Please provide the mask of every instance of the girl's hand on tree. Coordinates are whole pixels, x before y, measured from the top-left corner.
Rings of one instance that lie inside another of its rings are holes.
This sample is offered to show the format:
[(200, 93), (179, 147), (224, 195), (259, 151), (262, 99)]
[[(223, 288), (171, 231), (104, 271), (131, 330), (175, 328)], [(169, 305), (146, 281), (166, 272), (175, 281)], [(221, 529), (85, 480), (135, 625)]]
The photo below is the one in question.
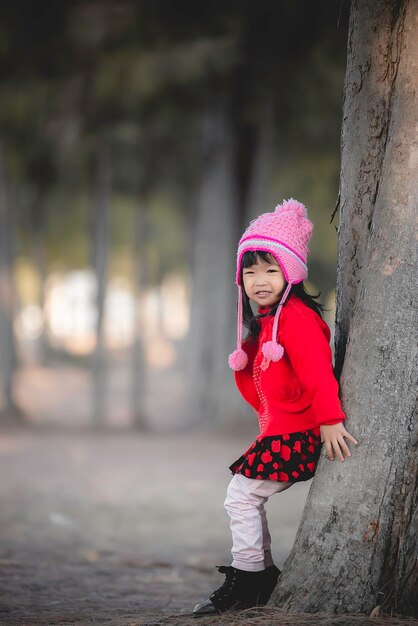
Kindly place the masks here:
[(344, 461), (344, 453), (346, 457), (350, 457), (351, 453), (345, 441), (344, 436), (356, 445), (358, 444), (357, 440), (345, 429), (342, 422), (331, 425), (320, 425), (321, 441), (325, 443), (326, 453), (329, 459), (330, 460), (334, 460), (334, 453), (340, 461)]

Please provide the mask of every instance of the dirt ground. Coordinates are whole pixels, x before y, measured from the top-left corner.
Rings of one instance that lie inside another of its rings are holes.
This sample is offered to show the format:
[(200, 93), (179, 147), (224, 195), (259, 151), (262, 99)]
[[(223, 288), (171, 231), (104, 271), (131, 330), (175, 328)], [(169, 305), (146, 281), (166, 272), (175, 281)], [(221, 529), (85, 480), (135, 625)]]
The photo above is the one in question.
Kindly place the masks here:
[[(230, 538), (228, 520), (222, 505), (230, 476), (227, 466), (245, 450), (251, 440), (251, 434), (236, 436), (209, 433), (169, 436), (123, 432), (92, 433), (85, 430), (66, 432), (35, 428), (3, 429), (0, 433), (0, 526), (0, 625), (135, 624), (152, 623), (152, 618), (174, 615), (188, 615), (193, 607), (224, 580), (214, 566), (230, 563)], [(292, 545), (309, 487), (306, 483), (297, 485), (270, 500), (268, 508), (276, 564), (281, 567)]]

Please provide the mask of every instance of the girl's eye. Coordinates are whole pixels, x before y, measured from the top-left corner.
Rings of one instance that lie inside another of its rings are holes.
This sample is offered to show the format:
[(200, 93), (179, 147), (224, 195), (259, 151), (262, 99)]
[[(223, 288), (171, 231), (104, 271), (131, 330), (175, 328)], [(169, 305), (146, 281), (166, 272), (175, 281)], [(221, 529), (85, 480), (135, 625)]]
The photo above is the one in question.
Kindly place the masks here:
[(274, 273), (278, 271), (279, 270), (274, 269), (270, 269), (269, 268), (268, 273)]
[(251, 271), (246, 271), (245, 273), (244, 271), (244, 276), (251, 275), (254, 273)]

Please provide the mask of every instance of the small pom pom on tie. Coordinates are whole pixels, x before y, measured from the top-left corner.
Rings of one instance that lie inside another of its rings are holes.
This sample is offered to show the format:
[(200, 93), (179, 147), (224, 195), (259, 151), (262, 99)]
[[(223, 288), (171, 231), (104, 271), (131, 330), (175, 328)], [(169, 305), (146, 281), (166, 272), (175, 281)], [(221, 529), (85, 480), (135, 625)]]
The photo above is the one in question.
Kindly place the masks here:
[(262, 347), (262, 352), (265, 358), (270, 361), (276, 362), (280, 360), (284, 354), (284, 350), (283, 346), (277, 343), (272, 341), (267, 341), (269, 342), (264, 343)]
[(245, 351), (241, 348), (242, 342), (242, 290), (240, 285), (238, 285), (238, 308), (237, 335), (237, 349), (229, 355), (228, 361), (230, 368), (235, 371), (239, 371), (244, 369), (248, 362), (248, 356)]
[(244, 369), (248, 362), (248, 357), (245, 351), (241, 349), (237, 349), (232, 353), (229, 356), (228, 362), (231, 369), (235, 371), (239, 371)]

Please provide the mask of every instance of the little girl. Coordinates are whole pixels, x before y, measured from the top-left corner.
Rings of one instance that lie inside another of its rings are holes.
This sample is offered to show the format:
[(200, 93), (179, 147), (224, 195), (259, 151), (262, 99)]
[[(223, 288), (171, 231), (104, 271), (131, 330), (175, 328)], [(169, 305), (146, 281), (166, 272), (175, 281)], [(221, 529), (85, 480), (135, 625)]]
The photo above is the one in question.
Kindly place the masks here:
[[(229, 365), (234, 370), (237, 387), (247, 402), (257, 411), (260, 434), (245, 453), (230, 466), (233, 477), (228, 488), (225, 506), (229, 515), (233, 541), (231, 566), (219, 566), (218, 571), (226, 575), (225, 582), (204, 602), (195, 606), (193, 614), (197, 616), (219, 613), (232, 609), (243, 609), (267, 604), (281, 572), (273, 563), (270, 545), (271, 541), (264, 506), (270, 496), (288, 489), (296, 482), (309, 480), (314, 476), (323, 443), (329, 460), (352, 456), (344, 438), (357, 445), (356, 439), (348, 433), (343, 424), (345, 417), (338, 395), (338, 384), (333, 373), (329, 328), (321, 317), (323, 307), (305, 291), (303, 283), (308, 274), (307, 264), (308, 244), (313, 228), (303, 204), (291, 199), (277, 206), (274, 212), (263, 214), (251, 223), (240, 240), (237, 255), (238, 315), (237, 349), (229, 356)], [(243, 342), (241, 333), (243, 323), (249, 331)], [(258, 307), (257, 314), (253, 313), (250, 300)]]

